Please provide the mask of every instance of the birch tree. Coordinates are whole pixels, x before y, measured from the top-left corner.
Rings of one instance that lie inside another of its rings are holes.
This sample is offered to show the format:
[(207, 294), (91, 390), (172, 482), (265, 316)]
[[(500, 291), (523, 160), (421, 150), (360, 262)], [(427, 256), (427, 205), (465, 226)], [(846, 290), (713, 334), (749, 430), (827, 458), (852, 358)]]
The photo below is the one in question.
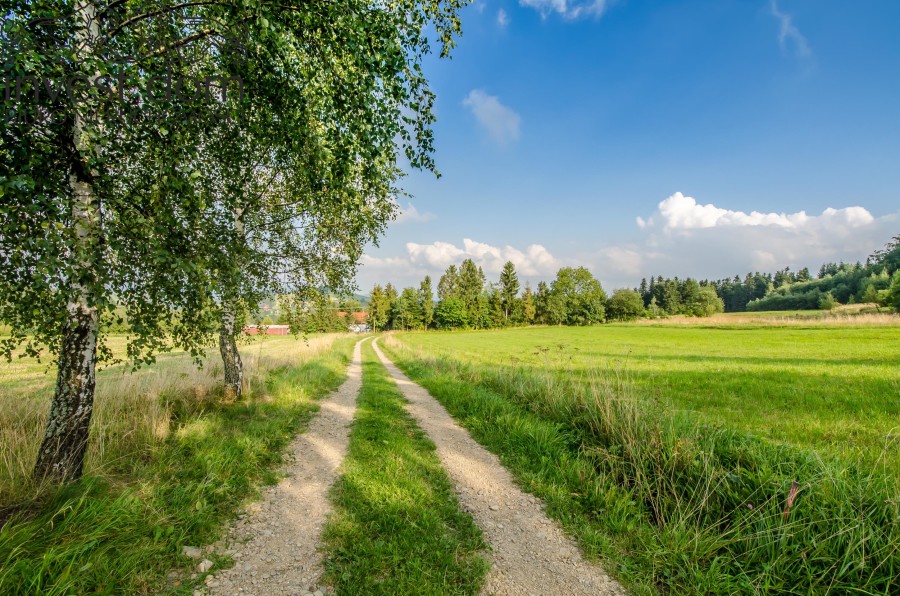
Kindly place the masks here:
[[(293, 117), (306, 88), (316, 93), (316, 121), (325, 122), (326, 152), (312, 178), (328, 180), (330, 190), (357, 178), (360, 185), (336, 199), (360, 208), (360, 227), (372, 227), (362, 197), (388, 173), (396, 178), (395, 155), (399, 150), (413, 167), (432, 169), (432, 96), (420, 64), (431, 49), (425, 31), (435, 30), (442, 55), (448, 54), (459, 28), (457, 0), (297, 4), (266, 0), (170, 1), (20, 0), (2, 2), (3, 126), (0, 135), (0, 318), (13, 332), (2, 345), (8, 359), (19, 348), (33, 355), (47, 348), (57, 364), (57, 382), (35, 468), (36, 477), (68, 482), (81, 476), (93, 403), (96, 365), (110, 353), (104, 346), (102, 326), (123, 305), (133, 334), (127, 355), (136, 362), (151, 360), (155, 352), (178, 344), (198, 356), (208, 340), (209, 315), (216, 312), (216, 288), (232, 288), (236, 265), (220, 247), (242, 245), (240, 223), (249, 213), (215, 208), (203, 191), (198, 153), (203, 133), (221, 119), (228, 102), (209, 99), (209, 90), (224, 91), (236, 72), (246, 77), (247, 92), (257, 103), (237, 103), (232, 119), (246, 118), (254, 104), (292, 117), (275, 122), (270, 132), (282, 141), (310, 123)], [(219, 59), (236, 39), (246, 60), (232, 63)], [(284, 142), (284, 152), (303, 151), (302, 146)], [(307, 197), (317, 210), (321, 191)], [(331, 250), (346, 249), (335, 239)]]
[[(224, 32), (189, 19), (183, 8), (140, 2), (102, 5), (88, 0), (73, 2), (8, 2), (2, 7), (3, 121), (0, 150), (0, 319), (11, 326), (12, 336), (2, 344), (8, 358), (17, 346), (36, 356), (45, 345), (56, 360), (58, 378), (35, 468), (36, 477), (68, 481), (81, 475), (91, 417), (97, 360), (109, 356), (100, 333), (101, 323), (114, 317), (116, 307), (124, 304), (136, 336), (128, 352), (137, 361), (150, 358), (153, 351), (176, 342), (198, 353), (202, 337), (192, 318), (203, 311), (205, 275), (213, 266), (202, 246), (203, 240), (214, 235), (200, 205), (190, 199), (191, 173), (181, 168), (191, 128), (201, 124), (218, 108), (193, 94), (178, 105), (171, 93), (154, 96), (153, 83), (199, 72), (190, 67), (195, 53), (207, 53), (210, 40)], [(187, 119), (174, 108), (196, 111), (198, 118)], [(152, 160), (136, 164), (136, 154)], [(146, 194), (133, 192), (145, 183)]]

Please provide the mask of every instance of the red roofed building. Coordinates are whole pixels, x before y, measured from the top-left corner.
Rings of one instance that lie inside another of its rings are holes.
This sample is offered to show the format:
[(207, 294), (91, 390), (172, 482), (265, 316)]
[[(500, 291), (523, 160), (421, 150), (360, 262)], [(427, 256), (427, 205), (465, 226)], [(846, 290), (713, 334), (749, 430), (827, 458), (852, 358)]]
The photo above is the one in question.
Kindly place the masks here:
[[(265, 327), (265, 335), (290, 335), (290, 329), (289, 325), (269, 325)], [(244, 327), (243, 332), (249, 335), (256, 335), (260, 333), (260, 327), (256, 325), (249, 325)]]
[(349, 330), (353, 332), (366, 332), (370, 330), (367, 322), (368, 312), (357, 312), (349, 313), (339, 310), (338, 315), (349, 322)]
[(352, 323), (359, 324), (366, 324), (368, 313), (366, 312), (358, 312), (348, 313), (343, 311), (339, 311), (338, 314), (340, 317), (345, 318), (351, 317), (350, 320)]

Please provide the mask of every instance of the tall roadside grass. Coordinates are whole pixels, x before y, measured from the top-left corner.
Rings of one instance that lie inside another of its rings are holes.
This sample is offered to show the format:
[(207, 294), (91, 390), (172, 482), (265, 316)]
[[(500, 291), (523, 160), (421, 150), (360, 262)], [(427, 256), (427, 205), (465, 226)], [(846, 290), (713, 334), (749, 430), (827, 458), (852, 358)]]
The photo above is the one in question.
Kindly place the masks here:
[[(164, 447), (174, 428), (176, 413), (199, 412), (221, 402), (221, 366), (217, 352), (210, 351), (203, 368), (196, 367), (185, 353), (163, 354), (154, 365), (131, 372), (129, 368), (119, 364), (99, 371), (86, 465), (86, 474), (113, 480), (121, 475), (127, 477)], [(0, 364), (0, 430), (0, 511), (11, 506), (22, 506), (45, 495), (45, 488), (33, 484), (31, 474), (43, 432), (53, 390), (54, 372), (47, 364), (24, 358)], [(265, 397), (265, 380), (271, 372), (320, 355), (330, 350), (336, 335), (315, 336), (306, 341), (290, 338), (266, 338), (241, 348), (245, 367), (245, 386), (247, 398)], [(124, 337), (114, 337), (110, 343), (116, 353), (124, 353)]]
[(571, 379), (532, 367), (468, 362), (446, 354), (439, 356), (412, 350), (393, 337), (384, 343), (397, 363), (415, 380), (426, 386), (475, 437), (500, 456), (524, 488), (546, 499), (548, 510), (581, 544), (587, 555), (604, 557), (611, 569), (638, 593), (844, 593), (889, 594), (900, 585), (900, 484), (894, 463), (883, 459), (865, 464), (821, 457), (810, 451), (776, 445), (724, 427), (696, 423), (670, 416), (636, 393), (626, 374), (610, 369), (572, 370), (588, 378)]
[(186, 355), (169, 355), (154, 367), (130, 374), (111, 368), (100, 374), (88, 463), (83, 481), (61, 488), (32, 486), (28, 474), (42, 427), (49, 397), (40, 391), (8, 390), (2, 399), (4, 519), (0, 523), (0, 593), (66, 594), (91, 592), (150, 593), (163, 589), (166, 572), (189, 561), (180, 557), (181, 546), (209, 544), (218, 539), (224, 525), (244, 501), (255, 497), (259, 484), (275, 482), (283, 449), (317, 409), (315, 400), (337, 386), (344, 377), (354, 338), (323, 336), (306, 343), (292, 338), (271, 339), (243, 348), (248, 380), (248, 394), (236, 403), (223, 401), (216, 365), (197, 371)]

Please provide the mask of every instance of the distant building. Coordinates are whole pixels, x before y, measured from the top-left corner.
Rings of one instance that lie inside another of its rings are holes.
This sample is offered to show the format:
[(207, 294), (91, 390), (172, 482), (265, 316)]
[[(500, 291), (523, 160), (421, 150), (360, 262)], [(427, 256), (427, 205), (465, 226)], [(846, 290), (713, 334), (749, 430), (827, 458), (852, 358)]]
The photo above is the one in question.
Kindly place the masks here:
[[(268, 325), (264, 327), (266, 335), (281, 336), (290, 335), (290, 325)], [(254, 325), (249, 325), (244, 327), (243, 332), (249, 335), (256, 335), (260, 334), (260, 326)]]
[(368, 312), (359, 312), (347, 313), (342, 311), (337, 314), (341, 317), (349, 321), (349, 331), (357, 333), (361, 333), (371, 331), (367, 323)]

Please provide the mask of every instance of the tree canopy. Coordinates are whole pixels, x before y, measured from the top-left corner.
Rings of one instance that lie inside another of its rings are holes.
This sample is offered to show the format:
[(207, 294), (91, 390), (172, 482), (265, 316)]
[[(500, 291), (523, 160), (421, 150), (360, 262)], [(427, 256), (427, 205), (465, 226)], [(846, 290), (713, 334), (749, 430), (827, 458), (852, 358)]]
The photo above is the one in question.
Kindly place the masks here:
[(47, 350), (58, 363), (58, 382), (35, 474), (65, 480), (80, 476), (92, 407), (96, 364), (105, 356), (103, 323), (125, 314), (132, 333), (127, 353), (136, 362), (151, 360), (154, 353), (179, 344), (199, 357), (223, 317), (277, 290), (310, 290), (315, 282), (346, 286), (364, 244), (376, 238), (394, 212), (399, 153), (414, 167), (433, 171), (433, 95), (422, 72), (422, 60), (433, 50), (428, 35), (436, 35), (439, 55), (448, 54), (460, 29), (458, 0), (336, 3), (287, 5), (270, 0), (223, 0), (215, 2), (44, 0), (5, 2), (0, 36), (5, 92), (0, 95), (5, 120), (0, 131), (0, 320), (11, 327), (11, 337), (2, 342), (7, 358), (21, 344), (29, 354)]

